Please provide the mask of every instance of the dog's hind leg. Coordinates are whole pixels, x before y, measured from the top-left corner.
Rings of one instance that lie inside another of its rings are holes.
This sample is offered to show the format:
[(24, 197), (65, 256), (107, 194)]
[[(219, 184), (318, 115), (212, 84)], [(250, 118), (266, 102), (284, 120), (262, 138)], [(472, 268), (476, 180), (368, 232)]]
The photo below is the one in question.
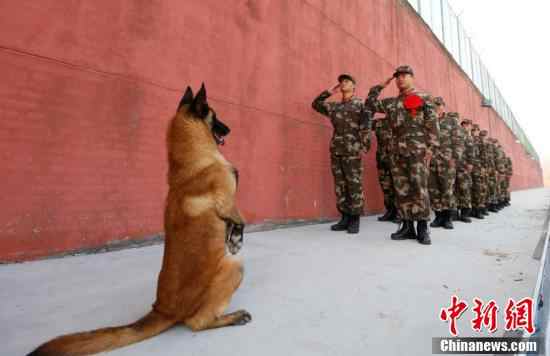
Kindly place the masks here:
[(243, 277), (243, 270), (241, 262), (234, 258), (227, 256), (221, 262), (218, 274), (216, 275), (206, 291), (205, 298), (198, 310), (192, 317), (185, 319), (183, 323), (195, 331), (205, 330), (233, 325), (242, 325), (251, 321), (251, 316), (246, 310), (240, 310), (236, 312), (227, 314), (223, 314), (230, 302), (232, 295), (239, 286)]

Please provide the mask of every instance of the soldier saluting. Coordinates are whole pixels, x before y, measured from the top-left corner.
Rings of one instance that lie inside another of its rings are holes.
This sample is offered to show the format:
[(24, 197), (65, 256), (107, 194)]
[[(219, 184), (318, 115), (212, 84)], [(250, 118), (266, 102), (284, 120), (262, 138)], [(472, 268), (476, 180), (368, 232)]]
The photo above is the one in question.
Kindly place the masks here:
[[(431, 244), (427, 223), (430, 217), (430, 203), (428, 191), (428, 166), (434, 150), (439, 144), (439, 126), (436, 112), (430, 94), (418, 92), (414, 87), (414, 73), (410, 66), (405, 65), (397, 68), (392, 77), (381, 84), (370, 89), (366, 103), (368, 110), (385, 113), (392, 129), (392, 159), (391, 168), (396, 194), (396, 199), (399, 213), (402, 219), (402, 224), (397, 232), (391, 235), (392, 240), (401, 240), (416, 237), (421, 244)], [(400, 94), (396, 97), (377, 99), (383, 90), (394, 78)], [(414, 221), (417, 221), (417, 230), (415, 233)]]
[[(351, 75), (343, 74), (338, 77), (338, 84), (332, 88), (324, 91), (313, 101), (312, 106), (314, 110), (330, 118), (334, 130), (330, 146), (332, 172), (334, 177), (335, 189), (338, 210), (342, 216), (340, 221), (330, 227), (334, 231), (341, 231), (345, 230), (349, 233), (359, 233), (360, 217), (363, 211), (364, 202), (362, 181), (363, 171), (361, 152), (368, 150), (368, 141), (370, 134), (370, 122), (371, 114), (365, 111), (363, 101), (355, 95), (355, 89), (356, 81)], [(342, 96), (341, 102), (326, 102), (327, 98), (340, 91)]]

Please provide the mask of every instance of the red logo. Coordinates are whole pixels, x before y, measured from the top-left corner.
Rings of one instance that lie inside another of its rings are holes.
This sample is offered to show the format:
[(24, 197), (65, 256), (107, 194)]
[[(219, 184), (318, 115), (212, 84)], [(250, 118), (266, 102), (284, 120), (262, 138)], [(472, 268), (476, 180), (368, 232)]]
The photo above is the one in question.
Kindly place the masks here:
[(476, 316), (472, 321), (472, 326), (473, 330), (477, 331), (481, 331), (481, 327), (485, 326), (491, 334), (497, 330), (497, 313), (499, 308), (494, 300), (489, 301), (485, 307), (483, 307), (484, 304), (482, 300), (476, 297), (474, 300), (475, 306), (473, 310)]
[(525, 298), (521, 300), (516, 303), (511, 297), (506, 306), (505, 314), (506, 322), (505, 330), (514, 330), (522, 328), (530, 334), (534, 333), (533, 310), (533, 298)]
[[(535, 330), (533, 317), (534, 309), (534, 303), (532, 298), (523, 298), (517, 302), (513, 299), (509, 297), (505, 310), (505, 330), (512, 330), (523, 329), (532, 335)], [(471, 321), (472, 330), (480, 332), (483, 326), (492, 334), (498, 329), (497, 325), (498, 323), (497, 316), (499, 308), (496, 302), (492, 300), (485, 304), (481, 299), (476, 297), (473, 299), (474, 305), (472, 310), (476, 316)], [(451, 305), (447, 308), (441, 308), (439, 317), (441, 321), (449, 322), (450, 335), (458, 336), (458, 331), (456, 326), (456, 322), (469, 307), (467, 302), (458, 299), (456, 295), (451, 296)]]
[(450, 332), (453, 336), (457, 336), (456, 320), (460, 318), (461, 315), (465, 312), (468, 307), (467, 303), (463, 301), (457, 303), (458, 297), (453, 294), (450, 308), (442, 308), (440, 314), (440, 319), (443, 321), (450, 321)]

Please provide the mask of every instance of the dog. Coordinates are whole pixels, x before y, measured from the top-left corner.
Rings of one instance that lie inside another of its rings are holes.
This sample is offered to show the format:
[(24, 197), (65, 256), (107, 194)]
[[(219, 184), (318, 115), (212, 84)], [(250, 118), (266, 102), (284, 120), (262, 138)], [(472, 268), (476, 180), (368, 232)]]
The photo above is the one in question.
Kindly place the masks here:
[(223, 157), (218, 148), (224, 141), (230, 130), (217, 116), (213, 108), (208, 105), (205, 87), (203, 83), (197, 95), (193, 97), (192, 89), (188, 87), (169, 126), (167, 134), (168, 169), (168, 190), (164, 215), (165, 246), (162, 266), (158, 280), (156, 301), (151, 311), (141, 319), (131, 324), (60, 336), (40, 346), (27, 356), (66, 356), (87, 355), (119, 348), (155, 336), (175, 325), (181, 323), (196, 331), (235, 325), (242, 325), (251, 321), (251, 315), (245, 310), (224, 314), (232, 296), (239, 286), (243, 277), (243, 268), (241, 260), (234, 256), (242, 247), (245, 222), (235, 204), (238, 176), (237, 170)]

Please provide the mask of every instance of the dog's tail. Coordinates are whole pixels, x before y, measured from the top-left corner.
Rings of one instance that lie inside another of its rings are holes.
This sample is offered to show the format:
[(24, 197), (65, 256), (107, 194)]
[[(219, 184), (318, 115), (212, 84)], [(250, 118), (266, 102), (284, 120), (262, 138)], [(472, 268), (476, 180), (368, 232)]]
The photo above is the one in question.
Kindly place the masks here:
[(111, 350), (135, 343), (159, 334), (174, 325), (177, 321), (166, 318), (153, 310), (138, 321), (124, 326), (104, 328), (86, 332), (82, 332), (60, 336), (42, 345), (26, 356), (67, 356), (88, 355)]

